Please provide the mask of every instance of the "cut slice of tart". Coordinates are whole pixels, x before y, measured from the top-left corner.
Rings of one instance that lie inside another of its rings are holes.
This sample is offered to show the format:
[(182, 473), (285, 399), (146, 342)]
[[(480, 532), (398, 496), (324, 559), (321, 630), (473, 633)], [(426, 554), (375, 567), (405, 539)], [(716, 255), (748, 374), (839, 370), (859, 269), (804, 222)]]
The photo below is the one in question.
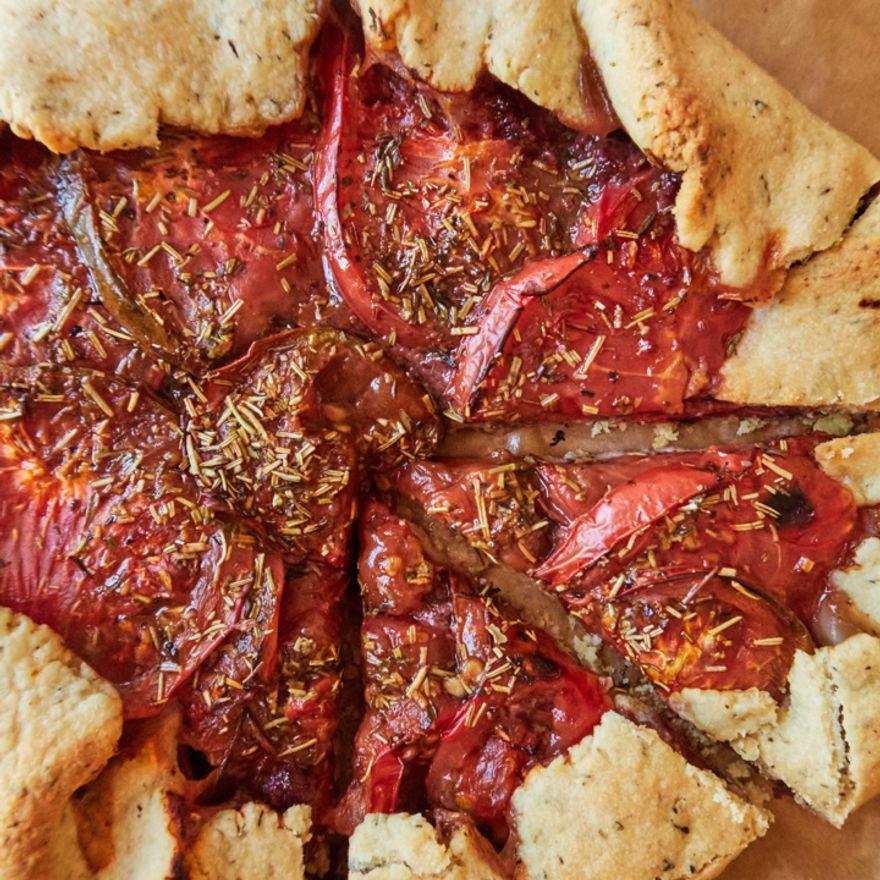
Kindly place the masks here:
[[(836, 824), (877, 792), (877, 754), (871, 744), (880, 721), (874, 673), (880, 641), (859, 631), (877, 632), (872, 589), (876, 518), (870, 457), (878, 442), (874, 434), (823, 441), (821, 436), (804, 436), (753, 447), (614, 459), (587, 464), (487, 464), (462, 461), (415, 463), (405, 468), (394, 486), (502, 564), (534, 575), (587, 629), (637, 668), (674, 710), (785, 781), (797, 796)], [(814, 740), (810, 755), (822, 750), (824, 770), (804, 774), (793, 726), (808, 719)]]
[[(365, 613), (362, 632), (366, 709), (356, 740), (352, 783), (334, 815), (336, 827), (351, 834), (350, 876), (380, 878), (394, 864), (403, 877), (505, 876), (517, 858), (526, 877), (543, 877), (542, 859), (557, 860), (554, 852), (536, 853), (546, 809), (545, 776), (571, 766), (573, 789), (581, 789), (609, 825), (627, 823), (628, 829), (608, 844), (611, 859), (622, 859), (635, 839), (650, 838), (652, 844), (624, 877), (676, 876), (687, 877), (690, 864), (717, 870), (767, 827), (767, 814), (728, 791), (718, 778), (689, 764), (676, 750), (677, 737), (656, 718), (646, 727), (614, 710), (614, 697), (605, 682), (562, 651), (549, 634), (512, 616), (487, 587), (429, 557), (414, 526), (377, 500), (366, 507), (361, 523), (360, 579)], [(587, 835), (600, 833), (581, 815), (577, 798), (558, 807), (558, 818)], [(638, 793), (647, 777), (657, 810), (643, 811), (629, 826)], [(604, 756), (620, 757), (623, 782), (612, 792)], [(677, 814), (683, 826), (694, 824), (694, 837), (669, 831)], [(436, 830), (414, 814), (418, 810), (436, 817)], [(479, 834), (505, 848), (502, 860)], [(560, 855), (569, 844), (559, 841)]]

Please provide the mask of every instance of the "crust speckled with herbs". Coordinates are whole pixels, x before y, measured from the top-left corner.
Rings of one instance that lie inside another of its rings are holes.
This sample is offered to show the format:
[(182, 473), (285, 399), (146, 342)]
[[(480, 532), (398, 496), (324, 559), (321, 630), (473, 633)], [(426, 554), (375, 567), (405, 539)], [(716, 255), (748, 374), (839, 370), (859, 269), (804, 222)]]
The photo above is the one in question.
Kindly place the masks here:
[(247, 3), (195, 0), (185, 3), (90, 0), (74, 3), (5, 0), (0, 5), (0, 114), (19, 136), (36, 138), (57, 152), (81, 146), (105, 150), (157, 144), (159, 124), (182, 126), (202, 131), (252, 135), (301, 113), (305, 98), (305, 76), (309, 47), (321, 23), (322, 0), (274, 0), (253, 10)]

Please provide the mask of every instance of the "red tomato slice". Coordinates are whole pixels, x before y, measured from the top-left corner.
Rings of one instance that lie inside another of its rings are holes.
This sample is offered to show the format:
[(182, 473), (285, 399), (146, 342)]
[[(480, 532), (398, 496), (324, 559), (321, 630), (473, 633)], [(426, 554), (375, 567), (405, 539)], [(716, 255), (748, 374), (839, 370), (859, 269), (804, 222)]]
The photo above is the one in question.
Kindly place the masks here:
[(599, 631), (666, 693), (687, 688), (728, 690), (758, 688), (781, 699), (795, 650), (813, 651), (813, 642), (803, 624), (791, 612), (767, 596), (731, 578), (720, 578), (713, 570), (680, 571), (663, 569), (641, 573), (612, 597), (609, 593), (587, 597), (579, 616), (598, 627)]
[(165, 370), (153, 359), (142, 353), (122, 327), (113, 319), (97, 295), (71, 235), (58, 208), (57, 159), (41, 146), (14, 138), (6, 132), (0, 139), (4, 160), (0, 169), (0, 229), (3, 235), (0, 250), (0, 356), (5, 362), (25, 366), (48, 362), (100, 369), (157, 388), (165, 379)]
[(702, 469), (687, 465), (667, 465), (646, 471), (609, 491), (597, 504), (574, 521), (552, 554), (535, 570), (535, 574), (555, 586), (564, 584), (608, 554), (620, 543), (648, 527), (696, 495), (719, 488), (749, 461), (719, 453), (719, 463), (727, 469)]
[(393, 484), (396, 492), (416, 500), (428, 514), (467, 538), (471, 545), (519, 571), (527, 571), (548, 552), (549, 545), (548, 522), (535, 508), (536, 489), (527, 471), (510, 464), (495, 465), (465, 461), (416, 461), (401, 468), (395, 475)]
[(326, 293), (314, 211), (311, 164), (317, 139), (318, 121), (308, 113), (301, 120), (273, 128), (260, 138), (209, 137), (166, 131), (159, 148), (81, 156), (81, 171), (87, 199), (97, 209), (101, 248), (133, 306), (139, 306), (147, 318), (153, 314), (196, 370), (243, 353), (252, 342), (285, 326), (352, 325), (345, 305)]
[(426, 778), (429, 804), (466, 813), (485, 828), (500, 844), (507, 835), (507, 809), (513, 793), (530, 767), (553, 759), (589, 734), (612, 703), (598, 678), (563, 654), (542, 631), (520, 624), (504, 625), (490, 612), (483, 600), (467, 596), (455, 597), (457, 638), (466, 656), (465, 665), (483, 666), (470, 683), (477, 690), (460, 708), (455, 719), (442, 736)]
[[(650, 168), (642, 155), (625, 139), (596, 137), (567, 130), (550, 115), (499, 83), (482, 83), (472, 95), (451, 97), (439, 94), (376, 61), (360, 64), (341, 35), (330, 34), (321, 50), (325, 124), (316, 161), (316, 200), (324, 226), (325, 248), (338, 289), (355, 314), (376, 335), (399, 346), (398, 353), (428, 373), (466, 336), (481, 328), (482, 300), (500, 283), (511, 291), (492, 296), (505, 306), (494, 320), (493, 336), (510, 320), (509, 294), (524, 284), (531, 292), (565, 273), (560, 268), (541, 269), (542, 261), (578, 250), (585, 225), (591, 225), (590, 204), (600, 204), (604, 187)], [(470, 365), (458, 354), (455, 359), (461, 374), (452, 380), (456, 399), (466, 394), (469, 379), (478, 378), (488, 364), (479, 357)], [(489, 341), (474, 340), (462, 352), (490, 350)], [(612, 212), (599, 206), (598, 213), (610, 217)]]
[(432, 446), (438, 428), (430, 399), (396, 366), (372, 347), (332, 330), (292, 331), (255, 342), (246, 356), (211, 374), (209, 384), (188, 402), (187, 446), (189, 470), (207, 495), (228, 505), (293, 554), (340, 566), (347, 556), (350, 527), (354, 514), (360, 464), (391, 466)]
[(281, 811), (295, 803), (308, 803), (319, 813), (329, 805), (333, 780), (332, 753), (339, 712), (337, 700), (340, 689), (339, 648), (339, 603), (348, 579), (345, 574), (319, 566), (307, 566), (302, 572), (289, 573), (285, 581), (277, 581), (266, 572), (259, 589), (249, 599), (233, 636), (204, 664), (185, 704), (184, 738), (190, 746), (199, 750), (216, 770), (211, 796), (227, 798), (233, 794), (265, 801)]
[(93, 371), (47, 370), (5, 371), (0, 384), (0, 407), (5, 415), (0, 428), (0, 471), (4, 476), (0, 498), (0, 602), (56, 629), (72, 649), (120, 688), (129, 718), (157, 712), (238, 624), (258, 565), (281, 576), (281, 558), (199, 508), (194, 488), (180, 471), (179, 433), (173, 416), (149, 398), (114, 380)]

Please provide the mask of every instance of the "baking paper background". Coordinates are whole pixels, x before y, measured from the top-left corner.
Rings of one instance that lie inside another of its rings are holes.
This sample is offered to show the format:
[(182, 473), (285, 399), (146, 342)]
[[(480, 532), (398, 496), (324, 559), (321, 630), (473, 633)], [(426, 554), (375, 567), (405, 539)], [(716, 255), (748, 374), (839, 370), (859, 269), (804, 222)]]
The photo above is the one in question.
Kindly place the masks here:
[[(730, 39), (776, 77), (815, 112), (880, 155), (880, 0), (692, 0), (693, 4)], [(855, 814), (840, 832), (786, 800), (778, 800), (771, 806), (777, 818), (766, 838), (750, 847), (722, 876), (723, 880), (880, 880), (880, 802), (876, 801)]]

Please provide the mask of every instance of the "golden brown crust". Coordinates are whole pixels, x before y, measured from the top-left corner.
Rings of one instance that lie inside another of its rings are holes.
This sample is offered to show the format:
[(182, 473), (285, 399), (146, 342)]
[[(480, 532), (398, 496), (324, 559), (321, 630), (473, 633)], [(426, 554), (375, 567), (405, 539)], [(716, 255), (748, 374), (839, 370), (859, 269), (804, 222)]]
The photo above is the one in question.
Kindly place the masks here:
[(505, 880), (485, 843), (469, 825), (460, 825), (453, 828), (448, 842), (444, 842), (438, 833), (424, 817), (405, 813), (368, 815), (356, 829), (350, 840), (349, 853), (349, 880)]
[(711, 735), (729, 742), (738, 753), (789, 787), (797, 799), (839, 828), (854, 810), (880, 792), (880, 638), (860, 633), (837, 645), (821, 648), (811, 655), (798, 651), (789, 674), (787, 701), (768, 713), (766, 704), (761, 712), (740, 712), (740, 723), (732, 730), (729, 721), (730, 707), (756, 705), (755, 692), (684, 691), (677, 697), (676, 710)]
[(366, 38), (373, 49), (379, 52), (397, 51), (406, 65), (440, 91), (459, 92), (472, 89), (483, 69), (520, 91), (538, 104), (554, 112), (574, 127), (588, 127), (592, 119), (583, 91), (586, 52), (573, 4), (567, 0), (535, 0), (526, 4), (513, 0), (482, 0), (478, 4), (462, 0), (358, 0)]
[(15, 880), (47, 877), (44, 860), (70, 797), (76, 789), (88, 782), (111, 757), (121, 732), (122, 710), (116, 690), (65, 649), (61, 639), (52, 631), (4, 608), (0, 608), (0, 878)]
[(849, 600), (855, 612), (855, 616), (863, 629), (880, 636), (880, 538), (868, 537), (860, 543), (855, 550), (852, 565), (831, 573), (831, 584)]
[(181, 859), (182, 833), (175, 799), (181, 793), (184, 781), (177, 764), (177, 737), (180, 719), (173, 714), (166, 714), (145, 724), (139, 731), (137, 740), (115, 756), (98, 778), (78, 795), (73, 802), (78, 831), (78, 841), (90, 866), (102, 880), (131, 880), (138, 877), (147, 880), (176, 880)]
[(224, 810), (214, 815), (202, 828), (185, 858), (189, 880), (303, 880), (305, 873), (303, 848), (310, 838), (311, 810), (306, 806), (293, 806), (282, 815), (264, 806), (254, 803), (248, 803), (238, 810)]
[(550, 0), (525, 5), (508, 0), (485, 0), (479, 4), (433, 0), (359, 0), (367, 39), (377, 50), (397, 50), (405, 64), (442, 91), (469, 90), (484, 69), (576, 126), (590, 119), (583, 89), (585, 63), (591, 55), (617, 116), (640, 149), (683, 177), (675, 208), (680, 242), (692, 250), (708, 249), (725, 283), (748, 286), (767, 260), (769, 269), (785, 267), (835, 243), (849, 223), (863, 195), (880, 176), (880, 164), (866, 150), (813, 115), (774, 80), (729, 43), (682, 0), (606, 0), (602, 3)]
[(880, 431), (860, 435), (837, 438), (819, 444), (815, 451), (816, 458), (823, 471), (834, 479), (842, 483), (852, 492), (856, 502), (860, 506), (880, 504)]
[(780, 406), (842, 406), (852, 408), (877, 408), (880, 398), (880, 201), (875, 201), (847, 232), (841, 242), (828, 251), (791, 270), (781, 291), (770, 305), (754, 311), (734, 355), (724, 365), (717, 398), (734, 402)]
[(322, 0), (270, 0), (253, 9), (248, 3), (201, 0), (173, 3), (162, 0), (81, 0), (67, 3), (54, 0), (1, 0), (0, 5), (0, 120), (6, 121), (18, 135), (38, 139), (57, 152), (84, 146), (102, 150), (156, 144), (159, 124), (177, 125), (211, 133), (253, 134), (299, 114), (303, 108), (308, 50), (321, 22)]
[(835, 243), (849, 223), (863, 195), (880, 176), (880, 164), (866, 150), (813, 115), (773, 79), (744, 56), (682, 0), (610, 0), (579, 5), (591, 51), (613, 105), (625, 128), (642, 150), (668, 168), (683, 173), (675, 208), (680, 243), (693, 250), (708, 248), (724, 282), (735, 285), (748, 285), (767, 257), (770, 268), (785, 267)]
[(771, 820), (770, 814), (732, 795), (716, 777), (689, 764), (651, 729), (639, 727), (614, 712), (607, 713), (594, 733), (546, 767), (534, 768), (512, 798), (519, 843), (522, 880), (672, 880), (715, 877), (748, 844), (765, 833)]

